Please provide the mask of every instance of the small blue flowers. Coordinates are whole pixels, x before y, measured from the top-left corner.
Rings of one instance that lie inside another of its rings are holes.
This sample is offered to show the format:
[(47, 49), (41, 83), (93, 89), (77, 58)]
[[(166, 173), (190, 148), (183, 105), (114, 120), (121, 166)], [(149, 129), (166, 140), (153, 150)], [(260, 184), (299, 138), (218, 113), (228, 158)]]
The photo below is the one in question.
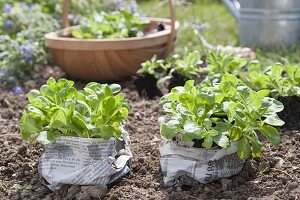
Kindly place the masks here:
[(22, 44), (20, 47), (20, 51), (24, 54), (25, 54), (27, 64), (28, 63), (31, 61), (32, 57), (31, 52), (31, 48), (29, 44)]
[(15, 86), (11, 88), (10, 91), (11, 92), (15, 94), (23, 94), (24, 92), (22, 88), (18, 86)]
[(3, 12), (10, 12), (11, 11), (13, 7), (12, 4), (6, 3), (5, 3), (2, 8)]
[(3, 23), (5, 24), (3, 25), (5, 29), (12, 29), (14, 24), (13, 21), (9, 20), (7, 20)]
[(210, 26), (206, 23), (198, 23), (194, 25), (195, 29), (199, 31), (203, 30), (208, 28)]
[(120, 9), (120, 10), (127, 9), (132, 12), (132, 13), (137, 12), (138, 7), (136, 1), (134, 0), (117, 0), (118, 5)]

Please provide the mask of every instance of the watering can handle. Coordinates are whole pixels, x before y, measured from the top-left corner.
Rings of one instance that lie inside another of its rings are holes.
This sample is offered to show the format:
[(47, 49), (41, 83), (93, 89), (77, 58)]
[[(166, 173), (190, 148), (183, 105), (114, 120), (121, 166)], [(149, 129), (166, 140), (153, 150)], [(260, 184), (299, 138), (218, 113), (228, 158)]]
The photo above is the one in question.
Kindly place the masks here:
[(223, 0), (224, 5), (225, 4), (232, 14), (237, 20), (239, 19), (240, 11), (240, 2), (237, 0)]

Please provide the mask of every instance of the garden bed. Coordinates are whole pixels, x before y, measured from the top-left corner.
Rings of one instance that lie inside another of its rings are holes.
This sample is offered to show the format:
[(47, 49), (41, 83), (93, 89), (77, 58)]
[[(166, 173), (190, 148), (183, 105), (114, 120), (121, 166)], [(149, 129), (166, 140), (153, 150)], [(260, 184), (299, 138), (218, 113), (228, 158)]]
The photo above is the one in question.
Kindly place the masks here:
[[(104, 198), (109, 199), (229, 199), (296, 199), (300, 197), (300, 164), (299, 160), (300, 154), (298, 150), (300, 143), (300, 132), (281, 129), (282, 142), (278, 148), (273, 148), (266, 141), (262, 159), (248, 159), (242, 171), (238, 175), (207, 184), (198, 184), (192, 187), (165, 188), (163, 182), (163, 176), (160, 169), (158, 148), (161, 141), (157, 118), (163, 114), (158, 104), (160, 99), (148, 100), (140, 98), (131, 80), (121, 83), (124, 92), (132, 107), (126, 126), (126, 129), (131, 137), (133, 157), (132, 168), (133, 173), (130, 177), (122, 179), (113, 185), (109, 186)], [(27, 103), (26, 96), (14, 94), (4, 89), (0, 89), (0, 199), (89, 199), (93, 192), (101, 191), (94, 187), (64, 186), (55, 193), (50, 192), (43, 183), (37, 171), (38, 159), (44, 150), (39, 144), (29, 145), (25, 144), (19, 133), (19, 121), (23, 108)], [(25, 82), (23, 86), (26, 91), (40, 86), (50, 76), (58, 77), (62, 75), (58, 69), (46, 68), (40, 74), (40, 79)]]

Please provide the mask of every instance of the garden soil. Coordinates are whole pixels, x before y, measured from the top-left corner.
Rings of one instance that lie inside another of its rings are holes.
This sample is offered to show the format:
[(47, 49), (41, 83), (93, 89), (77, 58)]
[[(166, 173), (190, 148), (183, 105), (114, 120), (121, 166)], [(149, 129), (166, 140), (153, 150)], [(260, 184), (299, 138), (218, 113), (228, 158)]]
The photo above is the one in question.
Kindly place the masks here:
[[(126, 129), (129, 133), (131, 138), (131, 146), (134, 157), (132, 161), (132, 174), (107, 187), (93, 186), (74, 186), (64, 185), (56, 192), (51, 192), (44, 185), (37, 171), (38, 159), (44, 150), (40, 144), (28, 144), (21, 139), (19, 129), (19, 121), (24, 107), (27, 103), (26, 96), (22, 94), (14, 94), (4, 89), (0, 89), (0, 199), (25, 200), (30, 199), (37, 200), (41, 199), (52, 200), (63, 199), (67, 200), (76, 199), (80, 200), (98, 198), (108, 199), (189, 199), (300, 199), (300, 155), (299, 151), (300, 143), (300, 132), (281, 130), (282, 142), (278, 148), (274, 148), (268, 143), (264, 141), (265, 147), (262, 158), (247, 160), (242, 171), (235, 176), (207, 184), (201, 184), (191, 187), (182, 187), (166, 188), (163, 184), (163, 177), (160, 169), (158, 148), (161, 141), (157, 118), (163, 114), (158, 104), (160, 99), (149, 100), (140, 98), (131, 80), (120, 84), (124, 87), (123, 91), (130, 102), (132, 109), (126, 124)], [(27, 92), (31, 89), (37, 88), (50, 76), (61, 77), (60, 69), (46, 68), (41, 72), (40, 79), (25, 82), (22, 86)]]

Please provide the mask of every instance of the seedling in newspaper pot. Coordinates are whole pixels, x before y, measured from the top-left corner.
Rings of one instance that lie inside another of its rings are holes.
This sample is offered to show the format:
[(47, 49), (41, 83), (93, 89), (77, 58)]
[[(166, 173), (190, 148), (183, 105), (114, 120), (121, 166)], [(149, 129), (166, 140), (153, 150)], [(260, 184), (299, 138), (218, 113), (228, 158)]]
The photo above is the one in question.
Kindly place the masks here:
[(109, 85), (92, 82), (87, 84), (82, 90), (77, 90), (74, 86), (74, 82), (66, 79), (61, 79), (56, 82), (52, 77), (38, 90), (32, 90), (27, 94), (29, 102), (25, 108), (21, 121), (21, 133), (24, 139), (33, 142), (38, 142), (45, 145), (45, 151), (39, 161), (39, 173), (43, 176), (51, 190), (55, 190), (62, 184), (91, 185), (105, 185), (111, 183), (122, 176), (130, 172), (129, 162), (133, 156), (129, 148), (129, 137), (122, 127), (122, 124), (127, 117), (129, 110), (129, 106), (120, 92), (121, 87), (116, 84)]
[(185, 83), (184, 87), (176, 87), (168, 94), (162, 97), (160, 102), (164, 110), (167, 114), (161, 121), (160, 133), (166, 140), (160, 148), (161, 160), (161, 166), (164, 177), (164, 181), (167, 186), (191, 185), (197, 182), (206, 183), (225, 177), (229, 177), (242, 171), (244, 160), (250, 156), (257, 157), (261, 157), (262, 145), (259, 135), (263, 136), (275, 146), (279, 146), (280, 138), (279, 134), (275, 126), (281, 126), (285, 123), (277, 116), (277, 113), (283, 110), (283, 104), (272, 98), (268, 97), (270, 90), (253, 91), (234, 76), (226, 73), (219, 82), (215, 82), (207, 80), (203, 82), (198, 86), (194, 86), (194, 81), (190, 80)]

